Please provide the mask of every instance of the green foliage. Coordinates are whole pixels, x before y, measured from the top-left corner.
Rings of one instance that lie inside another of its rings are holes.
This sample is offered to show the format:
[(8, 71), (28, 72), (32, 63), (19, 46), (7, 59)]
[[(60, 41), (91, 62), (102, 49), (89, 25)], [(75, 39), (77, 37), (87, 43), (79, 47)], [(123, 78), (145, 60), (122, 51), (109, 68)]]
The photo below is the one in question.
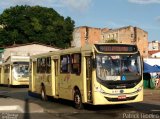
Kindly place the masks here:
[(4, 10), (4, 11), (0, 16), (0, 24), (6, 27), (2, 28), (4, 29), (0, 28), (0, 46), (4, 46), (15, 44), (13, 43), (19, 44), (37, 42), (49, 45), (60, 47), (62, 48), (69, 47), (72, 39), (72, 34), (74, 27), (74, 22), (70, 17), (64, 18), (65, 17), (59, 15), (54, 9), (37, 6), (29, 7), (31, 6), (17, 6)]
[(106, 40), (106, 43), (118, 43), (118, 41), (114, 39), (110, 39)]

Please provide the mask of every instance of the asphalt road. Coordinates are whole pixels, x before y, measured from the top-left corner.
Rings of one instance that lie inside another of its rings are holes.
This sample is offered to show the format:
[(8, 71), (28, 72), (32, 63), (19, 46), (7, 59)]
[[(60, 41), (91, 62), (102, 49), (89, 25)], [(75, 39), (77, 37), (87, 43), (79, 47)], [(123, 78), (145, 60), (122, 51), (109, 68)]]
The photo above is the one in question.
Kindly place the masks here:
[(117, 105), (97, 106), (85, 105), (85, 109), (81, 110), (77, 110), (72, 107), (72, 102), (64, 100), (56, 100), (51, 98), (46, 102), (41, 100), (41, 99), (28, 96), (28, 88), (16, 88), (0, 87), (0, 108), (1, 106), (12, 105), (19, 105), (24, 108), (24, 112), (18, 112), (10, 110), (11, 111), (0, 111), (0, 119), (29, 119), (160, 119), (160, 105), (149, 104), (145, 103), (138, 103), (123, 105)]

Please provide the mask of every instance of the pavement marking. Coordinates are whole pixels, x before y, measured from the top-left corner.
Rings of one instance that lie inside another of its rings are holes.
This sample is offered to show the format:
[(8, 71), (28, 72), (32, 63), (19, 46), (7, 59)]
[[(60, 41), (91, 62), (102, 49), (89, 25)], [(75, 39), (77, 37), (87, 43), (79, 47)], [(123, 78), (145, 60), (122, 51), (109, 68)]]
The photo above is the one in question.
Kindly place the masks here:
[(156, 112), (160, 112), (160, 110), (150, 110)]
[(20, 106), (16, 105), (11, 105), (13, 106), (0, 106), (0, 111), (19, 111), (23, 113), (24, 112), (22, 108)]

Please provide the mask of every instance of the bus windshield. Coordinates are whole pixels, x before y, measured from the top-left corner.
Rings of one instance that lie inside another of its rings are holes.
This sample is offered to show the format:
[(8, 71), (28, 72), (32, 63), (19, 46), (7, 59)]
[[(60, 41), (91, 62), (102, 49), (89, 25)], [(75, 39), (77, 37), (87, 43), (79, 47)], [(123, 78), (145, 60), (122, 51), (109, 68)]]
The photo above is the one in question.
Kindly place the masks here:
[(122, 54), (117, 55), (113, 55), (97, 54), (96, 57), (96, 62), (97, 66), (96, 70), (97, 76), (98, 79), (106, 81), (111, 80), (132, 80), (139, 79), (141, 76), (141, 69), (140, 58), (139, 54), (129, 54), (131, 55), (126, 54), (120, 55)]
[(14, 68), (13, 69), (15, 73), (16, 73), (18, 77), (27, 77), (29, 74), (29, 70), (28, 72), (29, 68), (29, 62), (14, 62)]

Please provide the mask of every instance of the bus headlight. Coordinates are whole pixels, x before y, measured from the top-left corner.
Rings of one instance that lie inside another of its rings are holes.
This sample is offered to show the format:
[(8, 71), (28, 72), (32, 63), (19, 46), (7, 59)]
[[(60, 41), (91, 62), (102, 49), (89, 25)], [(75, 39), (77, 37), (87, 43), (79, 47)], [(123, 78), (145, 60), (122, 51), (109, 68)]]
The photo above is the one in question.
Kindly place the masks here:
[(98, 87), (95, 87), (96, 91), (101, 93), (105, 93), (105, 92), (102, 88)]
[(142, 90), (143, 86), (139, 86), (141, 87), (136, 88), (137, 93), (138, 92)]

